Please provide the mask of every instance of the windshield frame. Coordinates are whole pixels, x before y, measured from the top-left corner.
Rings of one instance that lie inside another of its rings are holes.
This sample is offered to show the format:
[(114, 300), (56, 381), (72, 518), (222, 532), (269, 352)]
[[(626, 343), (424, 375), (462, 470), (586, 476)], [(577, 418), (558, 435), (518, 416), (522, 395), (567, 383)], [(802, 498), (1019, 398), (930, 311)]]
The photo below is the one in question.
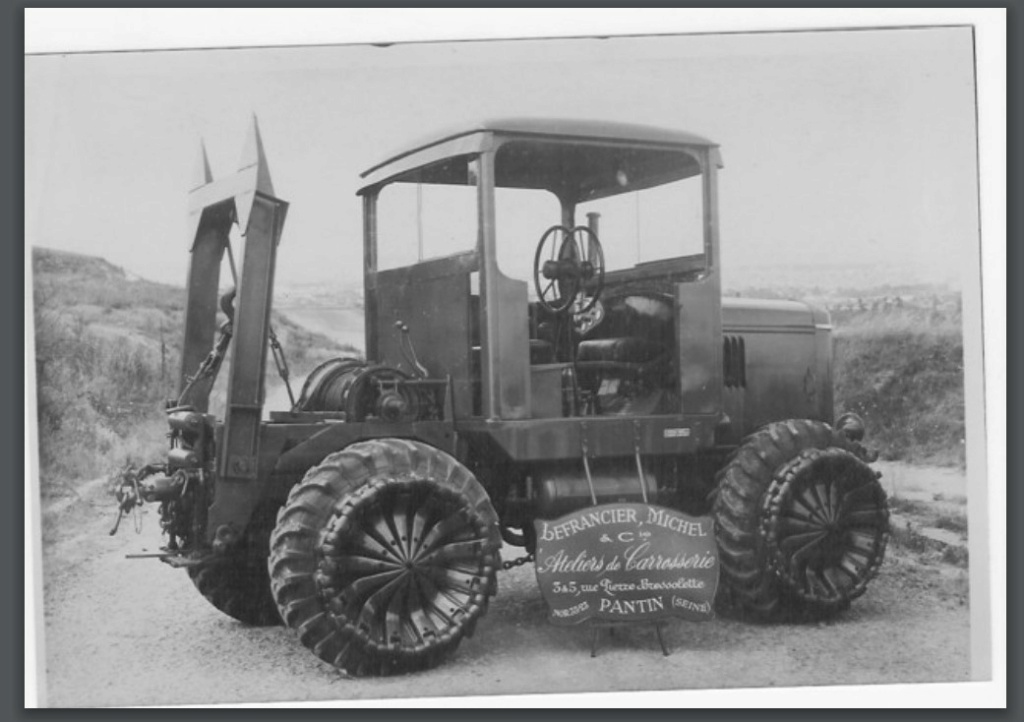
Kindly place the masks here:
[[(378, 197), (383, 188), (399, 181), (400, 177), (456, 156), (472, 156), (477, 170), (477, 222), (478, 236), (476, 249), (462, 253), (476, 255), (478, 267), (497, 266), (496, 234), (493, 215), (495, 199), (495, 170), (501, 148), (512, 143), (558, 144), (685, 153), (696, 159), (702, 181), (703, 213), (703, 269), (698, 278), (703, 278), (715, 270), (718, 256), (717, 171), (722, 165), (717, 146), (710, 145), (642, 142), (625, 139), (607, 139), (588, 137), (561, 137), (506, 133), (491, 131), (460, 138), (454, 143), (435, 145), (420, 153), (402, 157), (383, 179), (360, 190), (363, 201), (364, 271), (368, 277), (377, 273), (378, 242), (376, 217)], [(562, 209), (561, 223), (570, 227), (575, 224), (576, 202), (551, 191), (558, 199)], [(685, 258), (696, 260), (696, 256), (670, 256), (640, 263), (637, 267)], [(677, 179), (670, 179), (647, 187), (656, 187)]]
[[(505, 146), (516, 143), (559, 144), (671, 153), (685, 153), (697, 161), (698, 172), (649, 184), (641, 183), (620, 193), (654, 188), (697, 175), (701, 176), (701, 193), (703, 204), (702, 253), (695, 255), (672, 255), (637, 263), (634, 267), (623, 269), (617, 273), (629, 273), (642, 268), (679, 261), (687, 261), (687, 267), (691, 272), (697, 259), (703, 257), (702, 270), (691, 280), (703, 280), (715, 270), (718, 256), (717, 213), (717, 170), (722, 164), (716, 147), (700, 145), (664, 144), (619, 140), (607, 140), (596, 138), (554, 138), (514, 135), (501, 135), (480, 155), (488, 157), (483, 163), (491, 169), (480, 176), (480, 193), (489, 196), (480, 207), (493, 209), (495, 205), (495, 187), (518, 187), (496, 183), (499, 151)], [(501, 222), (492, 216), (488, 222), (481, 218), (482, 239), (483, 245), (480, 249), (485, 265), (499, 269), (496, 224)], [(561, 207), (561, 224), (570, 228), (584, 222), (575, 217), (577, 206), (588, 201), (617, 194), (596, 195), (582, 200), (567, 198), (551, 189), (538, 186), (539, 190), (548, 190), (557, 198)]]

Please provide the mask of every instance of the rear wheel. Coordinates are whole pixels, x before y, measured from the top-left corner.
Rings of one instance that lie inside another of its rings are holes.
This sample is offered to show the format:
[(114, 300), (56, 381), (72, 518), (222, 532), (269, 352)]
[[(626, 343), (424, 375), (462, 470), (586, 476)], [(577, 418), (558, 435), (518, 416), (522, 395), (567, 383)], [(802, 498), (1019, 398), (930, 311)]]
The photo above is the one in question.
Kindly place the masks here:
[(497, 517), (482, 486), (465, 467), (449, 455), (425, 444), (401, 439), (382, 439), (358, 443), (328, 457), (291, 491), (271, 538), (270, 573), (274, 595), (282, 617), (307, 647), (324, 660), (353, 675), (391, 674), (431, 667), (456, 648), (462, 638), (471, 634), (495, 590), (500, 539)]
[(840, 611), (863, 592), (881, 564), (888, 538), (888, 514), (885, 494), (875, 474), (855, 453), (856, 446), (823, 422), (796, 420), (771, 424), (746, 439), (717, 476), (712, 509), (720, 553), (722, 583), (726, 597), (738, 611), (761, 620), (816, 618)]
[(193, 583), (203, 596), (218, 610), (239, 621), (252, 626), (265, 626), (280, 625), (282, 621), (270, 590), (270, 579), (266, 569), (270, 534), (277, 509), (277, 505), (263, 505), (255, 509), (242, 541), (229, 552), (197, 567), (188, 567), (188, 574)]

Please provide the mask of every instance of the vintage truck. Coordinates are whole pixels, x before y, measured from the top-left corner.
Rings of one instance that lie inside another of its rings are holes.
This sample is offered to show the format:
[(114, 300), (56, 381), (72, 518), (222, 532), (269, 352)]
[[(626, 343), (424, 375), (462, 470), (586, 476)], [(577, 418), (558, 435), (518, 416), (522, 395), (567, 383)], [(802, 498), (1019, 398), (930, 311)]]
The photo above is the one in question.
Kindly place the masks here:
[[(275, 264), (287, 206), (275, 193), (255, 121), (237, 174), (213, 181), (204, 152), (190, 197), (191, 260), (179, 394), (167, 407), (172, 446), (166, 459), (125, 478), (119, 496), (122, 509), (157, 501), (168, 541), (162, 560), (185, 569), (200, 592), (219, 610), (248, 624), (286, 623), (317, 656), (352, 674), (388, 674), (430, 667), (452, 651), (486, 611), (501, 567), (531, 561), (536, 542), (533, 523), (606, 501), (643, 502), (713, 516), (721, 565), (720, 604), (763, 620), (837, 613), (864, 592), (883, 559), (888, 536), (887, 501), (862, 442), (864, 423), (850, 413), (834, 420), (831, 327), (828, 313), (799, 302), (722, 298), (717, 181), (722, 162), (718, 145), (696, 134), (633, 124), (506, 118), (435, 135), (391, 156), (362, 174), (365, 358), (334, 358), (311, 372), (291, 408), (263, 414), (268, 347), (280, 366), (284, 356), (270, 325)], [(210, 387), (225, 357), (230, 355), (225, 418), (208, 414)], [(224, 257), (229, 259), (235, 287), (223, 296), (218, 286)], [(235, 263), (229, 232), (236, 223), (244, 237), (241, 265)], [(519, 559), (500, 558), (501, 544), (523, 549)]]

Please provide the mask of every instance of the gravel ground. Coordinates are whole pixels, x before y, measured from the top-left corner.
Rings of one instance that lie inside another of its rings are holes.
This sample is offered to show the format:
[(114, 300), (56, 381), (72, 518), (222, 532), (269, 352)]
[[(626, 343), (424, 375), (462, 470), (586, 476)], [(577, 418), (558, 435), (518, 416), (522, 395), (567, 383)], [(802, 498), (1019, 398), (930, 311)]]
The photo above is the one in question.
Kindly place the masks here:
[[(40, 687), (42, 704), (58, 707), (366, 699), (475, 695), (965, 681), (970, 675), (966, 569), (943, 563), (939, 556), (892, 545), (880, 575), (847, 613), (830, 624), (755, 626), (723, 617), (705, 623), (673, 622), (664, 629), (671, 656), (662, 656), (652, 627), (620, 628), (612, 636), (603, 631), (596, 659), (589, 658), (590, 634), (586, 629), (550, 626), (545, 607), (529, 564), (499, 575), (499, 592), (473, 638), (463, 642), (454, 656), (435, 670), (401, 677), (351, 680), (317, 659), (285, 628), (247, 628), (218, 612), (195, 591), (186, 574), (152, 559), (125, 560), (125, 553), (158, 550), (160, 539), (155, 507), (145, 514), (142, 535), (136, 535), (127, 519), (117, 537), (106, 535), (113, 520), (113, 505), (98, 481), (85, 486), (81, 499), (48, 513), (44, 546), (44, 651), (47, 677)], [(956, 496), (964, 493), (963, 474), (921, 474), (913, 468), (890, 464), (886, 473), (899, 472), (903, 490)]]

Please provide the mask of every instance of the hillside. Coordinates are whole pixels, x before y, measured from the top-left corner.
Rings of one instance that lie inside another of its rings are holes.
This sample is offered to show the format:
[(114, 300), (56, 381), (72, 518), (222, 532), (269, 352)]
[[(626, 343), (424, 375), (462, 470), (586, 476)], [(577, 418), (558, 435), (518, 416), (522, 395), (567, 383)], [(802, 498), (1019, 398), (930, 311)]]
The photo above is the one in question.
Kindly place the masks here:
[[(174, 395), (179, 367), (185, 295), (184, 289), (133, 277), (103, 259), (49, 249), (33, 248), (33, 270), (37, 392), (41, 485), (44, 496), (74, 493), (71, 482), (107, 473), (129, 461), (139, 464), (157, 459), (164, 453), (166, 425), (162, 411), (164, 401)], [(285, 350), (296, 394), (303, 377), (317, 364), (329, 357), (352, 351), (321, 335), (313, 334), (275, 313), (271, 322)], [(222, 373), (211, 397), (211, 410), (222, 414), (226, 373)], [(273, 363), (268, 360), (268, 398), (281, 384)]]
[[(734, 289), (767, 289), (774, 291), (789, 288), (816, 295), (858, 295), (869, 289), (909, 290), (958, 290), (960, 281), (957, 277), (920, 263), (909, 266), (892, 262), (889, 258), (879, 261), (866, 261), (859, 263), (817, 263), (795, 264), (760, 263), (753, 265), (745, 263), (743, 258), (734, 259), (724, 255), (722, 272), (724, 287)], [(728, 248), (722, 251), (728, 255)]]
[(958, 303), (944, 302), (937, 298), (930, 304), (877, 305), (872, 309), (832, 309), (833, 320), (837, 329), (835, 340), (835, 383), (837, 406), (858, 413), (866, 420), (869, 443), (880, 451), (884, 459), (959, 466), (965, 465), (964, 376), (961, 308)]

